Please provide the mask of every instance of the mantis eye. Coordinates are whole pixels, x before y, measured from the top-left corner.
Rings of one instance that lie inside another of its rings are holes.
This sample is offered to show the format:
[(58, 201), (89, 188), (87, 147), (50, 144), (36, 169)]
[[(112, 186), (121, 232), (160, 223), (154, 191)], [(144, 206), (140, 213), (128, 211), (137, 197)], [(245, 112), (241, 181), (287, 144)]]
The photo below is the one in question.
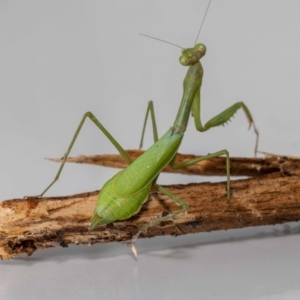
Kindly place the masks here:
[(195, 52), (199, 52), (201, 53), (201, 57), (205, 55), (206, 51), (206, 46), (204, 44), (198, 43), (200, 44), (196, 44), (194, 48)]

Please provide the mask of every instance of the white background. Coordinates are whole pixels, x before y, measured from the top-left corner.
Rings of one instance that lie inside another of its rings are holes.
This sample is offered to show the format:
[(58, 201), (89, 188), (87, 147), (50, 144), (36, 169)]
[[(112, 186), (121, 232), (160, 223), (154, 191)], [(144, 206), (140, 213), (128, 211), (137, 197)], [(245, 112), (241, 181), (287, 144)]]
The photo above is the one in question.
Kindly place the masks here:
[[(179, 65), (180, 49), (143, 37), (138, 33), (145, 33), (187, 47), (192, 47), (208, 1), (0, 1), (0, 164), (1, 200), (10, 199), (40, 193), (53, 178), (58, 168), (57, 164), (46, 161), (42, 157), (61, 157), (65, 152), (69, 142), (83, 114), (90, 109), (125, 149), (137, 148), (148, 99), (154, 100), (159, 133), (163, 134), (173, 123), (182, 94), (182, 81), (188, 68)], [(300, 266), (298, 224), (284, 225), (198, 234), (180, 237), (162, 237), (138, 241), (139, 259), (135, 260), (129, 249), (120, 244), (88, 247), (74, 246), (67, 249), (51, 249), (35, 253), (30, 258), (23, 256), (10, 262), (0, 262), (0, 299), (158, 299), (300, 299), (298, 271)], [(300, 42), (300, 1), (252, 0), (213, 0), (199, 39), (207, 48), (206, 56), (202, 60), (204, 75), (202, 90), (202, 117), (204, 122), (237, 101), (244, 101), (251, 111), (260, 131), (260, 150), (299, 156)], [(248, 127), (243, 111), (239, 111), (228, 126), (213, 129), (205, 133), (197, 133), (191, 121), (179, 152), (185, 153), (204, 154), (227, 148), (233, 156), (253, 156), (255, 134)], [(47, 196), (71, 194), (99, 189), (117, 170), (111, 169), (71, 164), (66, 166), (59, 182), (48, 192)], [(71, 154), (89, 154), (116, 153), (115, 149), (99, 130), (88, 120)], [(165, 184), (215, 180), (207, 177), (196, 177), (161, 175), (159, 182)], [(146, 147), (152, 143), (151, 131), (147, 130)]]

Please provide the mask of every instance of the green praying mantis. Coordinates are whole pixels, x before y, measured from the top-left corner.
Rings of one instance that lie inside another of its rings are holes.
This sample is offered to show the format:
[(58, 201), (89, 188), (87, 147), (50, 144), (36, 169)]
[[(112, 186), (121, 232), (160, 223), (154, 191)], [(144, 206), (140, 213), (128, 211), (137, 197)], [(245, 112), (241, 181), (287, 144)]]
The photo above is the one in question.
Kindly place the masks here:
[[(126, 161), (129, 166), (115, 175), (104, 184), (99, 194), (97, 203), (92, 216), (90, 225), (91, 229), (117, 221), (125, 220), (138, 213), (147, 200), (152, 187), (174, 200), (181, 208), (168, 214), (157, 218), (141, 227), (129, 243), (136, 256), (135, 241), (141, 233), (165, 220), (173, 218), (178, 215), (188, 211), (188, 204), (157, 183), (158, 178), (163, 168), (168, 164), (173, 168), (177, 169), (186, 167), (208, 159), (222, 155), (226, 155), (227, 189), (227, 200), (231, 208), (234, 209), (230, 196), (230, 166), (229, 153), (225, 149), (181, 163), (176, 164), (176, 154), (179, 148), (186, 130), (190, 115), (194, 117), (195, 127), (197, 131), (203, 132), (227, 122), (239, 109), (243, 109), (249, 122), (250, 127), (253, 126), (256, 136), (255, 153), (258, 145), (258, 132), (249, 109), (243, 102), (236, 103), (211, 119), (203, 126), (200, 115), (200, 92), (203, 74), (203, 69), (200, 60), (206, 53), (206, 45), (199, 43), (195, 43), (194, 47), (183, 49), (179, 60), (182, 66), (187, 66), (188, 70), (183, 83), (183, 96), (173, 125), (162, 137), (158, 138), (153, 102), (149, 101), (143, 126), (140, 148), (142, 146), (147, 120), (150, 114), (152, 119), (154, 143), (144, 154), (134, 161), (94, 115), (90, 112), (85, 113), (80, 122), (65, 154), (55, 178), (39, 196), (41, 198), (58, 179), (73, 146), (87, 117), (96, 125), (116, 148)], [(197, 38), (197, 40), (203, 23), (202, 23)]]

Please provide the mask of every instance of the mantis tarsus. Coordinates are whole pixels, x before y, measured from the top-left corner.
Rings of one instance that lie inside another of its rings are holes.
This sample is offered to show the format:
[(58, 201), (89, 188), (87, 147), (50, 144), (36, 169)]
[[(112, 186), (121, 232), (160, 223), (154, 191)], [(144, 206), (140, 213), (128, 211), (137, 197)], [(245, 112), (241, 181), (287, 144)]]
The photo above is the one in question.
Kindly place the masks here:
[[(243, 108), (250, 125), (253, 125), (258, 141), (258, 132), (255, 126), (250, 112), (246, 105), (242, 102), (238, 102), (211, 119), (203, 126), (201, 122), (200, 113), (200, 91), (203, 73), (203, 69), (200, 60), (206, 54), (206, 46), (200, 43), (191, 48), (183, 49), (179, 61), (184, 66), (189, 66), (183, 85), (183, 94), (180, 106), (173, 125), (159, 140), (158, 138), (153, 105), (153, 101), (149, 101), (143, 128), (141, 142), (140, 146), (142, 146), (145, 128), (149, 113), (151, 114), (155, 142), (144, 154), (134, 161), (91, 112), (85, 113), (77, 129), (65, 154), (59, 169), (54, 179), (50, 184), (39, 196), (43, 196), (45, 193), (58, 179), (71, 150), (82, 127), (88, 117), (105, 135), (129, 164), (127, 168), (119, 172), (104, 184), (98, 197), (98, 201), (94, 211), (90, 226), (91, 229), (120, 220), (125, 220), (138, 213), (145, 201), (147, 201), (151, 188), (154, 188), (173, 199), (182, 208), (143, 225), (132, 239), (130, 244), (136, 255), (134, 244), (140, 233), (146, 231), (149, 227), (154, 226), (165, 220), (173, 217), (188, 210), (188, 204), (175, 196), (166, 189), (158, 184), (156, 182), (160, 173), (165, 166), (169, 164), (174, 168), (184, 168), (201, 161), (222, 155), (226, 155), (227, 185), (227, 199), (231, 208), (233, 208), (230, 198), (230, 169), (229, 154), (227, 150), (223, 150), (190, 160), (176, 165), (176, 154), (183, 138), (191, 112), (193, 116), (196, 129), (202, 132), (225, 123), (231, 118), (238, 109)], [(257, 141), (256, 143), (255, 152), (257, 148)]]

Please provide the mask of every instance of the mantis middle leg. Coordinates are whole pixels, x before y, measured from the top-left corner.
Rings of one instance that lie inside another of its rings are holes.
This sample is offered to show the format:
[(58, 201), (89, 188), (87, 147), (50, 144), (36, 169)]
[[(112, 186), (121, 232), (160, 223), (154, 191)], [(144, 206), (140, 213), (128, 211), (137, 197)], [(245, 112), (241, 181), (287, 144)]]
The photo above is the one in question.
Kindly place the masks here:
[(226, 157), (226, 165), (227, 185), (227, 198), (229, 205), (232, 209), (236, 211), (231, 201), (230, 192), (230, 161), (229, 152), (224, 149), (204, 156), (200, 156), (190, 160), (177, 164), (175, 162), (176, 157), (175, 157), (171, 160), (170, 165), (172, 168), (177, 169), (184, 168), (195, 164), (201, 161), (202, 161), (223, 155), (227, 156)]
[(69, 145), (67, 150), (63, 157), (63, 159), (59, 169), (54, 179), (53, 180), (46, 188), (42, 193), (33, 197), (42, 197), (59, 178), (66, 161), (75, 142), (84, 123), (87, 118), (89, 118), (104, 134), (111, 142), (116, 148), (122, 156), (127, 162), (130, 165), (133, 161), (128, 154), (113, 137), (91, 112), (86, 112), (82, 118)]
[(156, 121), (155, 117), (153, 101), (151, 99), (148, 103), (148, 104), (144, 121), (143, 125), (142, 134), (140, 142), (139, 149), (141, 149), (143, 145), (143, 142), (145, 131), (146, 126), (149, 114), (150, 111), (152, 122), (152, 126), (154, 142), (156, 142), (158, 139), (158, 135)]

